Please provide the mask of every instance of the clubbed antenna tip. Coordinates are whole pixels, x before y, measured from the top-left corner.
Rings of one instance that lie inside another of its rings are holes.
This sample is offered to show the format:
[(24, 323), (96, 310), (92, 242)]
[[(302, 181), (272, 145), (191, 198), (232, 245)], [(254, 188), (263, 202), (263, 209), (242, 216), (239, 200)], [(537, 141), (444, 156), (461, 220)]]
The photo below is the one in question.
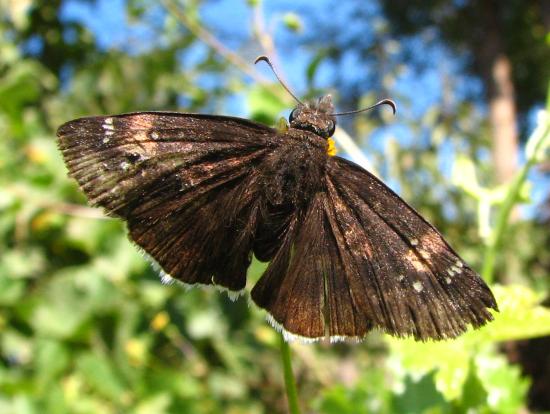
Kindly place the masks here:
[(273, 65), (268, 57), (264, 55), (260, 55), (255, 59), (254, 64), (256, 64), (261, 61), (262, 61), (268, 64), (274, 74), (279, 82), (283, 87), (298, 103), (303, 105), (303, 103), (293, 94), (289, 88), (283, 81), (279, 76)]

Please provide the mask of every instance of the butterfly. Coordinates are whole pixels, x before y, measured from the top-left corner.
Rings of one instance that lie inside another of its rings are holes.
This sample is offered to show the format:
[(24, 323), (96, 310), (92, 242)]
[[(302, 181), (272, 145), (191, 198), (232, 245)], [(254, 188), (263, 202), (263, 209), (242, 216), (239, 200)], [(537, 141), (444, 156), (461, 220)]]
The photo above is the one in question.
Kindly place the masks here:
[[(174, 279), (185, 284), (215, 286), (236, 295), (243, 292), (252, 256), (269, 265), (251, 292), (252, 301), (267, 311), (268, 319), (290, 339), (315, 340), (327, 337), (334, 341), (346, 338), (363, 338), (370, 330), (377, 329), (398, 337), (411, 336), (418, 340), (453, 338), (466, 331), (470, 325), (477, 328), (494, 319), (490, 309), (499, 310), (489, 288), (472, 268), (462, 260), (436, 229), (374, 175), (350, 161), (333, 155), (330, 142), (337, 123), (331, 98), (329, 94), (312, 103), (299, 103), (290, 115), (288, 127), (276, 129), (249, 120), (224, 116), (171, 112), (143, 112), (81, 118), (65, 123), (57, 132), (58, 144), (69, 172), (93, 205), (103, 207), (109, 215), (126, 220), (130, 239), (158, 265), (165, 281)], [(266, 57), (259, 57), (264, 61), (275, 71)], [(390, 100), (378, 103), (393, 105)]]

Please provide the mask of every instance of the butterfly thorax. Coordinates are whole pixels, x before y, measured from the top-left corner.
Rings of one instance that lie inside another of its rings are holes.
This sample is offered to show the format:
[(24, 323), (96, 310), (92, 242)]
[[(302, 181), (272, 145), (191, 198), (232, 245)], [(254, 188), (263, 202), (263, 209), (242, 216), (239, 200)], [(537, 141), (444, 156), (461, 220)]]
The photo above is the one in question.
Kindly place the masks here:
[(262, 175), (264, 179), (264, 187), (265, 195), (272, 205), (299, 206), (317, 192), (324, 190), (324, 180), (327, 158), (327, 140), (311, 132), (290, 127), (284, 134), (279, 135), (279, 146), (267, 158), (262, 169)]
[(331, 95), (326, 95), (313, 102), (307, 102), (304, 104), (299, 104), (291, 113), (289, 119), (290, 127), (311, 132), (324, 138), (328, 138), (334, 134), (336, 123), (335, 117), (332, 115), (334, 111)]
[(290, 127), (278, 136), (277, 150), (273, 151), (268, 157), (263, 169), (265, 196), (273, 206), (297, 207), (306, 200), (310, 199), (315, 193), (324, 190), (324, 177), (328, 151), (328, 144), (327, 140), (334, 132), (336, 122), (332, 115), (333, 111), (332, 99), (329, 94), (313, 102), (299, 104), (291, 113), (289, 119)]

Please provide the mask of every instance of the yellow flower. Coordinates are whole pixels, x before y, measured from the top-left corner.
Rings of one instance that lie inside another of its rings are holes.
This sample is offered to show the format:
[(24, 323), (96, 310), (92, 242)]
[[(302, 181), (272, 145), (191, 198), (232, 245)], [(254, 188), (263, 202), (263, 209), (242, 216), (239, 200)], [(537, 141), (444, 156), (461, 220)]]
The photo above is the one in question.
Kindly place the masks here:
[(150, 326), (151, 326), (153, 330), (158, 331), (160, 331), (166, 327), (169, 322), (170, 321), (169, 316), (166, 311), (162, 311), (156, 314), (156, 315), (151, 322)]

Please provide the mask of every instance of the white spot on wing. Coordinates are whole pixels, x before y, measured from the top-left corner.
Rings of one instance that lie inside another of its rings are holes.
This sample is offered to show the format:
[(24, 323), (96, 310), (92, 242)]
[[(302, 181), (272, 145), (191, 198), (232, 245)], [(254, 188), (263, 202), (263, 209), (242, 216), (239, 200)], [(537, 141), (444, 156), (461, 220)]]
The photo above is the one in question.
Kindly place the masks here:
[(418, 252), (422, 258), (426, 259), (426, 260), (430, 258), (430, 256), (428, 252), (426, 250), (422, 249), (418, 249)]
[(418, 240), (414, 238), (412, 239), (409, 240), (409, 241), (412, 246), (417, 246), (418, 244)]
[(411, 249), (409, 249), (406, 254), (404, 258), (407, 261), (411, 264), (414, 269), (418, 271), (422, 271), (425, 270), (425, 265), (421, 262), (417, 256), (417, 254)]
[(415, 281), (412, 286), (418, 293), (422, 292), (424, 288), (421, 282), (419, 281)]
[(106, 133), (109, 131), (114, 131), (113, 120), (113, 118), (109, 117), (110, 118), (105, 118), (101, 127), (107, 131)]

